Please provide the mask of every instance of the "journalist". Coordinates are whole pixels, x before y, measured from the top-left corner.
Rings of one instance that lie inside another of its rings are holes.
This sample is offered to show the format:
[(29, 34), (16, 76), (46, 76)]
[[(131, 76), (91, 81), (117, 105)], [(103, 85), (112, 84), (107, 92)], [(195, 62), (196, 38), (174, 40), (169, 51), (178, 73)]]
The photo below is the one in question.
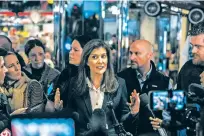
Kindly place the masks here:
[[(192, 26), (191, 30), (189, 31), (190, 37), (190, 43), (192, 47), (192, 50), (193, 58), (185, 63), (181, 69), (178, 76), (177, 87), (178, 90), (183, 90), (187, 93), (185, 94), (189, 94), (189, 91), (193, 91), (189, 89), (189, 85), (193, 84), (191, 83), (197, 83), (195, 84), (204, 86), (204, 22), (201, 22), (197, 24)], [(177, 118), (173, 121), (177, 123), (167, 125), (168, 128), (170, 128), (174, 127), (175, 130), (173, 131), (176, 131), (176, 129), (181, 129), (187, 127), (188, 124), (185, 119), (186, 117), (185, 112), (181, 112), (174, 115)], [(155, 128), (158, 128), (161, 127), (157, 124), (162, 124), (162, 120), (158, 119), (156, 120), (152, 120), (153, 123)], [(188, 134), (188, 131), (187, 134), (185, 129), (182, 131), (180, 131), (176, 134), (174, 135), (181, 136), (187, 135), (189, 136), (193, 134)], [(192, 102), (189, 98), (188, 103), (192, 103)], [(196, 128), (192, 128), (190, 129), (194, 129)], [(200, 105), (201, 107), (203, 106), (201, 105)]]

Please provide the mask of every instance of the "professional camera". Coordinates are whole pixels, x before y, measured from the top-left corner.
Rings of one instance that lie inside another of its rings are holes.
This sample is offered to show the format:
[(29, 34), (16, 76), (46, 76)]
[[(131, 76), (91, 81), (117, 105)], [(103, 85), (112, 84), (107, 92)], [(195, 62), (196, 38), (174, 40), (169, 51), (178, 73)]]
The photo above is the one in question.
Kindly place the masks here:
[[(200, 122), (200, 104), (204, 104), (204, 91), (203, 87), (194, 84), (189, 86), (189, 90), (187, 95), (183, 90), (166, 90), (152, 91), (149, 93), (150, 107), (153, 111), (165, 110), (168, 111), (169, 115), (171, 118), (168, 123), (164, 125), (165, 127), (171, 131), (175, 131), (180, 130), (186, 128), (186, 132), (188, 136), (201, 136), (197, 134), (200, 133), (200, 127), (201, 129)], [(199, 89), (197, 88), (200, 87)], [(200, 90), (203, 89), (202, 91)]]
[[(194, 110), (192, 110), (189, 113), (190, 116), (189, 117), (191, 116), (191, 118), (188, 123), (190, 124), (191, 121), (191, 123), (196, 122), (193, 124), (196, 124), (194, 128), (194, 132), (196, 132), (196, 136), (202, 136), (204, 135), (203, 130), (203, 124), (204, 114), (203, 113), (204, 109), (203, 111), (204, 99), (204, 87), (202, 85), (194, 83), (193, 83), (189, 85), (188, 90), (189, 91), (188, 94), (188, 102), (191, 103), (196, 103), (198, 105), (197, 108), (194, 108)], [(196, 109), (197, 109), (196, 111), (195, 109)], [(186, 117), (188, 117), (187, 115)]]

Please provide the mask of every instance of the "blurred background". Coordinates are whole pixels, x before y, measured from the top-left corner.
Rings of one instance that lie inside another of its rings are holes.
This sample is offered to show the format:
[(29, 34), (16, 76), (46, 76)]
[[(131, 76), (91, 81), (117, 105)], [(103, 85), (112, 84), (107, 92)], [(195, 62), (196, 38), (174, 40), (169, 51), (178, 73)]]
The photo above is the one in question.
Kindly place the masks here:
[(33, 37), (39, 38), (43, 41), (47, 48), (46, 56), (53, 61), (56, 68), (60, 70), (64, 69), (68, 63), (68, 54), (71, 47), (72, 38), (77, 35), (85, 34), (90, 35), (94, 38), (98, 38), (103, 39), (106, 43), (110, 45), (114, 58), (115, 69), (118, 72), (129, 66), (128, 57), (128, 50), (129, 46), (134, 40), (141, 39), (149, 40), (154, 46), (155, 55), (153, 59), (156, 64), (158, 69), (165, 74), (170, 76), (175, 82), (178, 71), (187, 60), (191, 58), (191, 48), (188, 42), (188, 31), (192, 25), (204, 20), (204, 1), (169, 1), (165, 0), (157, 1), (116, 0), (65, 0), (61, 1), (49, 0), (42, 0), (36, 1), (26, 0), (10, 1), (6, 0), (4, 1), (0, 1), (0, 34), (8, 35), (11, 39), (13, 44), (13, 48), (22, 55), (26, 62), (28, 61), (24, 53), (24, 45), (28, 38)]

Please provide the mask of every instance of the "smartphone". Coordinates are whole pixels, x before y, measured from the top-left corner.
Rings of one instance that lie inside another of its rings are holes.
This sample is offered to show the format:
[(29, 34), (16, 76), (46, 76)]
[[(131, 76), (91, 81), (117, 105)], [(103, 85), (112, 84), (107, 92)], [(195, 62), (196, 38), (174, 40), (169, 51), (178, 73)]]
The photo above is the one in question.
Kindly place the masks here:
[(172, 109), (173, 110), (181, 110), (185, 109), (186, 103), (186, 99), (185, 92), (182, 90), (166, 91), (168, 90), (160, 90), (158, 91), (150, 91), (149, 96), (149, 101), (150, 107), (153, 111), (166, 110)]

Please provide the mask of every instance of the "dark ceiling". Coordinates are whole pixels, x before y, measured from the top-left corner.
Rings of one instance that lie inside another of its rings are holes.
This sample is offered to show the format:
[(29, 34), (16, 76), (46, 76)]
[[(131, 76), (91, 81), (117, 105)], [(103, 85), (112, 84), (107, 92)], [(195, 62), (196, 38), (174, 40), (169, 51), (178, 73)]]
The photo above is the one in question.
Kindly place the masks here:
[(204, 9), (204, 1), (192, 1), (186, 0), (188, 1), (164, 1), (162, 2), (161, 0), (161, 3), (167, 4), (167, 5), (176, 7), (189, 10), (193, 8), (199, 8)]
[[(165, 5), (177, 7), (183, 9), (189, 10), (193, 8), (200, 8), (204, 10), (204, 1), (191, 1), (193, 0), (189, 1), (191, 0), (181, 1), (176, 0), (178, 1), (163, 0), (158, 1), (162, 4), (166, 4)], [(134, 1), (130, 1), (130, 8), (143, 8), (144, 4), (146, 3), (146, 1), (142, 1), (132, 0)]]

